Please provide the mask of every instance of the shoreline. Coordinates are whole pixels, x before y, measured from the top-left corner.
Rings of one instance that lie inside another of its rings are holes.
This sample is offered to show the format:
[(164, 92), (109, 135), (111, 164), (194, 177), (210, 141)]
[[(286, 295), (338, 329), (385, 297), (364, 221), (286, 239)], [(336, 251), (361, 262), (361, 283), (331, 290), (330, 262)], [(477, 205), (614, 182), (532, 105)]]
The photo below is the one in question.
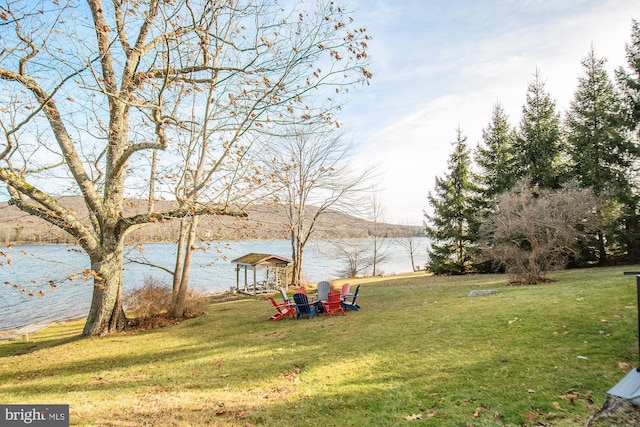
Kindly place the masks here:
[(26, 342), (29, 341), (29, 335), (40, 331), (55, 323), (60, 323), (58, 322), (45, 323), (47, 324), (39, 323), (33, 324), (18, 328), (8, 330), (4, 331), (0, 331), (0, 342), (7, 341), (15, 341), (21, 339)]
[[(29, 341), (29, 335), (40, 331), (54, 324), (58, 324), (78, 320), (86, 319), (86, 315), (82, 317), (74, 317), (56, 320), (45, 323), (35, 323), (15, 328), (0, 330), (0, 342), (7, 341), (15, 341), (21, 339), (24, 341)], [(205, 295), (205, 297), (213, 298), (222, 296), (227, 294), (232, 295), (236, 293), (234, 292), (233, 294), (228, 291), (221, 291), (217, 292), (213, 292)]]

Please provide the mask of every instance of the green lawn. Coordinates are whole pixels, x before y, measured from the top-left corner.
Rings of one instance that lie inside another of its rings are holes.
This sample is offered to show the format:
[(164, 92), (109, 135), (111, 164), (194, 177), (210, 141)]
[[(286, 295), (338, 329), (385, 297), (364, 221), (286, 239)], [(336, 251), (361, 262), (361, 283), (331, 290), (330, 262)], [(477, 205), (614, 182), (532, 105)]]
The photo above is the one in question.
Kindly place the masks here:
[[(150, 331), (129, 332), (101, 338), (81, 339), (82, 321), (53, 325), (30, 337), (30, 342), (6, 342), (0, 345), (0, 403), (70, 404), (71, 425), (128, 426), (152, 425), (199, 426), (288, 426), (317, 424), (331, 426), (424, 426), (582, 425), (604, 400), (606, 391), (624, 377), (626, 368), (638, 365), (636, 277), (621, 274), (626, 270), (637, 270), (639, 266), (566, 271), (551, 275), (552, 283), (526, 287), (507, 287), (505, 275), (490, 275), (455, 277), (410, 276), (363, 282), (359, 298), (362, 310), (341, 316), (271, 322), (266, 319), (274, 312), (267, 300), (252, 298), (212, 305), (208, 314), (181, 324)], [(472, 289), (497, 289), (498, 295), (466, 297)]]

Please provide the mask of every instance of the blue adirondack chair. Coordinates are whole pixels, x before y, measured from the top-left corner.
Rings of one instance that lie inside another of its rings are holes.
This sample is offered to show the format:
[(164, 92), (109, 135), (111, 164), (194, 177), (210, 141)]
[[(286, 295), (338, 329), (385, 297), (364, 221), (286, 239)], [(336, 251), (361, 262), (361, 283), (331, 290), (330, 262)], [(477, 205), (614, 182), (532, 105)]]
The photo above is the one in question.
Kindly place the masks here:
[(308, 299), (306, 294), (301, 293), (297, 293), (293, 295), (296, 309), (296, 319), (297, 319), (304, 315), (308, 315), (310, 320), (317, 312), (317, 307), (314, 305), (309, 303)]
[(355, 311), (359, 311), (360, 307), (356, 302), (360, 287), (360, 285), (357, 285), (356, 289), (354, 294), (350, 295), (346, 295), (347, 298), (352, 296), (352, 300), (350, 301), (345, 300), (341, 302), (342, 307), (346, 309), (350, 309)]

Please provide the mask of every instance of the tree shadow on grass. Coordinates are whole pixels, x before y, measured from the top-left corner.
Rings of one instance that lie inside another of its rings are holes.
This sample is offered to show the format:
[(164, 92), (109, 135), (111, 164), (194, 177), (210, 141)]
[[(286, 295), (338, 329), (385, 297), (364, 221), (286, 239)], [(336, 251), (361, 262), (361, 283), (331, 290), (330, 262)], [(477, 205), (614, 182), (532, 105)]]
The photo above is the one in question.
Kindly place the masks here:
[(37, 335), (31, 336), (29, 341), (20, 340), (8, 341), (0, 344), (0, 359), (6, 357), (17, 356), (31, 353), (45, 349), (59, 346), (74, 342), (83, 338), (77, 330), (73, 330), (63, 329), (59, 333), (47, 334), (40, 332)]
[[(9, 340), (0, 344), (0, 358), (6, 357), (23, 355), (35, 352), (44, 349), (51, 348), (63, 345), (87, 338), (82, 335), (82, 326), (79, 324), (85, 320), (77, 320), (78, 324), (69, 328), (64, 328), (55, 332), (49, 332), (50, 329), (37, 331), (29, 336), (30, 340), (19, 339)], [(127, 328), (124, 333), (152, 331), (179, 324), (186, 320), (189, 320), (200, 316), (205, 313), (188, 318), (180, 319), (171, 318), (165, 315), (154, 316), (153, 318), (138, 319), (134, 318), (129, 319)], [(115, 338), (119, 333), (115, 333), (110, 336)]]

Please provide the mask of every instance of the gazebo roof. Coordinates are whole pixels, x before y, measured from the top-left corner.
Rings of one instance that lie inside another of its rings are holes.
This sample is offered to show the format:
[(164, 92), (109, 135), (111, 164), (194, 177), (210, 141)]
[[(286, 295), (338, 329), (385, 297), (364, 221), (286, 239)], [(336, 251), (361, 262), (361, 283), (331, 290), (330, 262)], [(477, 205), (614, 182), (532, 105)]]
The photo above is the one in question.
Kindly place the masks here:
[(284, 264), (287, 265), (292, 262), (292, 260), (276, 255), (271, 254), (251, 253), (231, 261), (233, 263), (240, 265), (252, 266), (254, 267), (258, 265), (280, 265)]

